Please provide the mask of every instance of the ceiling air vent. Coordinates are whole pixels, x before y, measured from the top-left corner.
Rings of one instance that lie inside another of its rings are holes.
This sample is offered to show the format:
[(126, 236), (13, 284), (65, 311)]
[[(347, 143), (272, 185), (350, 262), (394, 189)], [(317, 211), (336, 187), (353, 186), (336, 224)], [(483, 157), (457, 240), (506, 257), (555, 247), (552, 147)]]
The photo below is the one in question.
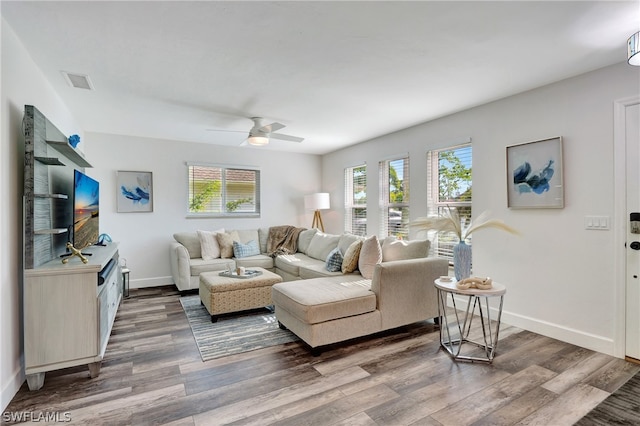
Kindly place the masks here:
[(93, 86), (90, 80), (88, 75), (73, 73), (62, 71), (64, 77), (67, 82), (71, 87), (90, 90), (93, 90)]

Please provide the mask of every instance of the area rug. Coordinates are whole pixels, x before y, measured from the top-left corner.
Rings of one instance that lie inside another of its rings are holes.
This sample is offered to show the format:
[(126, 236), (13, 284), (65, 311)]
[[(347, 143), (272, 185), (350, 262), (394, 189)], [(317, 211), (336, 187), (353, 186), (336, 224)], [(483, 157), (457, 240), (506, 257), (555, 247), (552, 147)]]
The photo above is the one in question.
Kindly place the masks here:
[(212, 323), (209, 314), (206, 309), (201, 303), (198, 295), (182, 297), (180, 301), (186, 315), (203, 361), (278, 345), (299, 340), (297, 336), (287, 330), (283, 330), (279, 328), (275, 314), (266, 309), (250, 311), (220, 316), (216, 323)]
[(575, 424), (581, 426), (600, 425), (604, 426), (617, 425), (640, 425), (640, 373), (638, 373), (629, 380), (581, 419)]

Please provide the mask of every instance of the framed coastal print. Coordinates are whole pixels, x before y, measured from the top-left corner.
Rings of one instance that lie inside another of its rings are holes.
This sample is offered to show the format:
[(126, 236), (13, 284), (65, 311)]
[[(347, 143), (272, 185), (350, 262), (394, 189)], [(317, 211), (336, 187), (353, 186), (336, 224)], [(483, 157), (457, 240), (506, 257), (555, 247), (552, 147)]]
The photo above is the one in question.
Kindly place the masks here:
[(507, 147), (507, 174), (508, 208), (564, 208), (562, 137), (551, 138)]
[(121, 213), (138, 212), (153, 212), (153, 201), (152, 172), (130, 171), (117, 171), (117, 212)]

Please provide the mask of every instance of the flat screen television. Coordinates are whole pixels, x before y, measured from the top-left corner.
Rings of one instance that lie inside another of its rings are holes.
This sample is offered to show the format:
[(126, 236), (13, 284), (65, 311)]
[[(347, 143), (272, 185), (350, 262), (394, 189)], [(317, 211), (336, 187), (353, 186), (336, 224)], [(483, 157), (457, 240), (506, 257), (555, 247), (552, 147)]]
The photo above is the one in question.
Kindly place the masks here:
[(74, 185), (73, 202), (74, 206), (73, 215), (73, 244), (75, 248), (81, 249), (97, 243), (99, 236), (99, 182), (86, 175), (78, 170), (74, 170)]

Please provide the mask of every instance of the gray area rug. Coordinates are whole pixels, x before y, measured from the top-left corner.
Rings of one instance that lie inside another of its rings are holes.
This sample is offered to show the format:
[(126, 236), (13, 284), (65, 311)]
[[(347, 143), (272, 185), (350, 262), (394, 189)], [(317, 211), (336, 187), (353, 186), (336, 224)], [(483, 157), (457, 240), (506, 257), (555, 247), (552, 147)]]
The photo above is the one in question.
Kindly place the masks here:
[(180, 301), (185, 312), (203, 361), (282, 344), (299, 340), (297, 336), (287, 330), (283, 330), (279, 328), (275, 314), (266, 309), (243, 312), (221, 316), (215, 324), (211, 322), (210, 316), (205, 307), (201, 305), (199, 295), (182, 297)]
[(585, 416), (575, 424), (580, 426), (599, 425), (607, 426), (614, 425), (640, 425), (640, 373), (638, 373), (619, 388)]

